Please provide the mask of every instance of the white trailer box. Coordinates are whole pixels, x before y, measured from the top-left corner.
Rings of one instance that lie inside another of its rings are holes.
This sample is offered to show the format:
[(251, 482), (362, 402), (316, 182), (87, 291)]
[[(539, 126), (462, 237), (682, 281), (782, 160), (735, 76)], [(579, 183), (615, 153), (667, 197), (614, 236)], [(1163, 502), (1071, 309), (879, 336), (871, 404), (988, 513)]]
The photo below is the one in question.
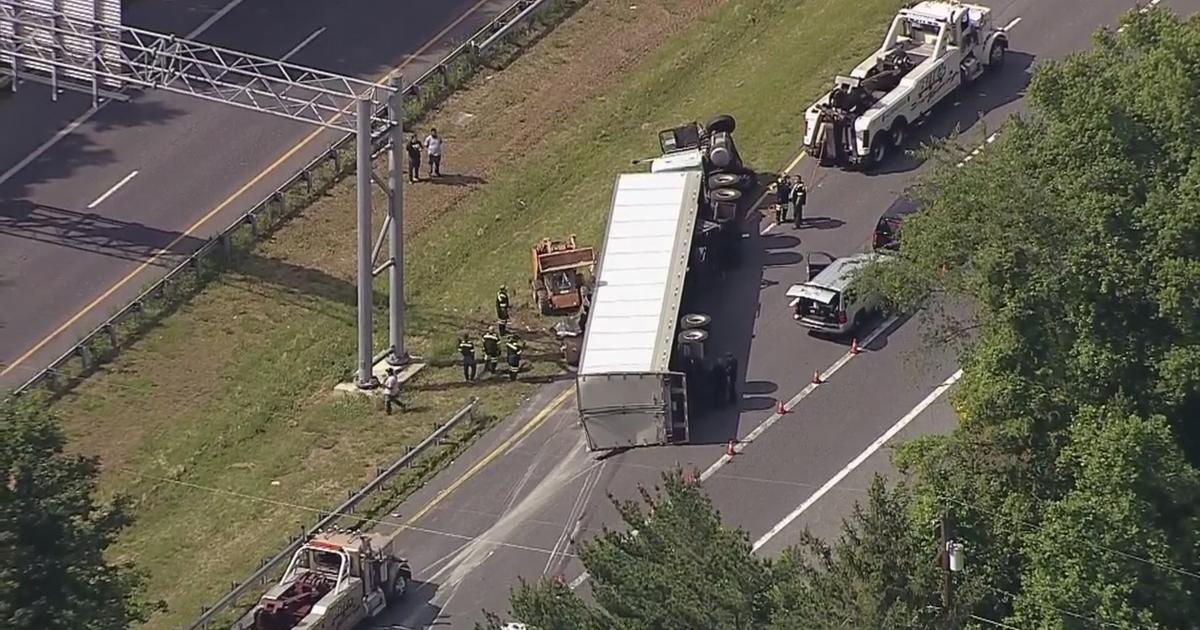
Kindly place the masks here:
[(680, 306), (696, 228), (703, 175), (698, 171), (624, 174), (617, 179), (605, 238), (597, 265), (596, 279), (577, 376), (576, 394), (580, 419), (592, 451), (686, 441), (688, 419), (684, 375), (670, 370)]

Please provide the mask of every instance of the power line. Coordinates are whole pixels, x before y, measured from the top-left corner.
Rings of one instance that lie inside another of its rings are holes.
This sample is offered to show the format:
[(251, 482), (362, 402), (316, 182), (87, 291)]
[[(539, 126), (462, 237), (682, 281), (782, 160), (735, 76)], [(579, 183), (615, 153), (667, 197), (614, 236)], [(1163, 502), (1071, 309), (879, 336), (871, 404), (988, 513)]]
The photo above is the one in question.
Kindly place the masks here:
[[(1066, 609), (1059, 608), (1052, 605), (1047, 605), (1047, 607), (1060, 613), (1097, 624), (1097, 625), (1118, 628), (1129, 628), (1132, 626), (1109, 622)], [(1018, 597), (1018, 595), (996, 587), (984, 584), (985, 587), (997, 592), (1005, 595), (1014, 600)]]
[(973, 620), (985, 622), (994, 626), (1008, 630), (1021, 630), (1020, 628), (973, 614), (968, 614), (968, 618)]
[[(1127, 559), (1136, 561), (1200, 581), (1200, 574), (1154, 560), (1108, 547), (1104, 545), (1085, 539), (1073, 537), (1075, 541), (1081, 542), (1095, 549), (1112, 553)], [(1016, 517), (1006, 516), (982, 507), (969, 501), (948, 495), (941, 495), (941, 498), (979, 511), (995, 518), (1012, 520), (1036, 531), (1042, 529), (1042, 525)]]

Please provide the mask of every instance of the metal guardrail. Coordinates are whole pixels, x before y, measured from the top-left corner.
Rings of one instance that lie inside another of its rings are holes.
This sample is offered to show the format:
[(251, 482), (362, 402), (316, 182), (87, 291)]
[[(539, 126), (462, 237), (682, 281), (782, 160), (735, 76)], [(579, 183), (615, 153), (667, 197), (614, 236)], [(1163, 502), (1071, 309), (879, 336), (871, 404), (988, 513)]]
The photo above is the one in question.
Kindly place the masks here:
[(265, 586), (273, 571), (289, 560), (302, 543), (318, 532), (328, 528), (341, 518), (352, 515), (360, 504), (378, 490), (432, 446), (441, 442), (449, 432), (458, 426), (464, 418), (475, 419), (475, 411), (479, 402), (479, 398), (472, 398), (469, 403), (417, 445), (403, 455), (345, 501), (304, 531), (300, 536), (292, 540), (281, 550), (262, 564), (255, 572), (239, 583), (235, 583), (230, 591), (210, 607), (206, 607), (198, 618), (188, 626), (186, 630), (203, 630), (209, 628), (217, 615), (233, 607), (247, 591)]
[[(66, 369), (76, 357), (82, 362), (81, 372), (86, 373), (99, 364), (104, 355), (111, 356), (122, 348), (122, 327), (134, 323), (156, 303), (176, 304), (169, 293), (180, 288), (185, 292), (199, 280), (211, 255), (221, 255), (224, 261), (231, 258), (235, 246), (244, 241), (252, 243), (264, 233), (276, 227), (291, 209), (303, 207), (336, 183), (353, 168), (353, 158), (342, 154), (353, 150), (354, 135), (348, 133), (303, 167), (278, 188), (194, 252), (92, 331), (13, 392), (19, 395), (41, 384), (57, 392), (64, 377), (71, 378)], [(452, 65), (466, 58), (474, 58), (495, 45), (550, 4), (551, 0), (515, 0), (512, 4), (405, 88), (405, 94), (420, 96), (425, 86), (434, 86), (439, 79), (444, 87)], [(386, 129), (380, 128), (373, 133), (377, 154), (389, 138)]]

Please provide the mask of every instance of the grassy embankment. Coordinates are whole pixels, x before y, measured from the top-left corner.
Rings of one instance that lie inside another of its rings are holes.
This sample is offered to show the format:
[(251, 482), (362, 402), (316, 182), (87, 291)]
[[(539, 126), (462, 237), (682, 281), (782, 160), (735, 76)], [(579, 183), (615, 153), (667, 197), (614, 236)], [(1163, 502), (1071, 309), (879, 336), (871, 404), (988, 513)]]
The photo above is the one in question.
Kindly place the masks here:
[[(418, 376), (409, 392), (416, 411), (388, 418), (372, 401), (334, 397), (329, 390), (345, 373), (354, 353), (353, 182), (346, 181), (149, 333), (146, 338), (57, 404), (79, 449), (104, 457), (106, 487), (138, 498), (138, 519), (114, 552), (149, 572), (151, 597), (167, 600), (172, 610), (149, 625), (160, 629), (180, 625), (315, 516), (305, 506), (329, 507), (475, 394), (494, 416), (508, 413), (539, 384), (535, 380), (462, 386), (455, 367), (432, 367)], [(496, 285), (524, 288), (527, 282), (529, 245), (542, 236), (577, 233), (585, 243), (599, 243), (614, 176), (656, 147), (655, 130), (722, 111), (737, 115), (739, 148), (759, 168), (778, 168), (797, 147), (803, 108), (837, 71), (843, 71), (873, 47), (899, 0), (654, 0), (636, 3), (595, 0), (502, 72), (481, 77), (428, 120), (447, 136), (449, 185), (422, 184), (408, 189), (413, 350), (428, 357), (447, 357), (459, 330), (477, 331), (488, 317)], [(539, 360), (531, 376), (549, 376), (558, 370), (551, 360)], [(527, 322), (536, 325), (523, 290), (516, 293)]]

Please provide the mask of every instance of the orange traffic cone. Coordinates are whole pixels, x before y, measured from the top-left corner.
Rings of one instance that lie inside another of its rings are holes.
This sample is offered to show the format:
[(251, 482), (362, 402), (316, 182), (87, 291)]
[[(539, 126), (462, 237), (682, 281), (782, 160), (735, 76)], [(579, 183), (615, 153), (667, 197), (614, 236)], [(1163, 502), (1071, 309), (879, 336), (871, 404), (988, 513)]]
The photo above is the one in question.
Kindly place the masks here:
[(850, 348), (850, 354), (855, 355), (859, 353), (860, 349), (856, 337), (851, 340), (852, 342)]
[(737, 453), (735, 449), (736, 440), (731, 440), (728, 442), (726, 455), (733, 458)]
[(822, 381), (819, 370), (814, 370), (814, 372), (812, 380), (812, 384), (822, 384)]
[(787, 410), (785, 404), (782, 400), (778, 400), (777, 403), (776, 413), (779, 415), (787, 414)]

